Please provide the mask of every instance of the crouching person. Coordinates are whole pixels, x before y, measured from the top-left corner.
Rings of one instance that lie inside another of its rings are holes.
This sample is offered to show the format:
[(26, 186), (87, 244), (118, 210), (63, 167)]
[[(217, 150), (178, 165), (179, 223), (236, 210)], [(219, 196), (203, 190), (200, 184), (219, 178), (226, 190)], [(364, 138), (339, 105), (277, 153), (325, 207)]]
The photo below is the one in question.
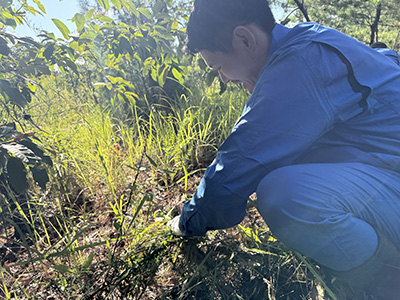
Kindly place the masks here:
[(171, 222), (173, 233), (186, 236), (200, 236), (211, 230), (227, 228), (236, 225), (244, 218), (248, 196), (257, 192), (258, 209), (273, 233), (289, 247), (315, 260), (338, 278), (348, 282), (357, 292), (370, 294), (375, 299), (396, 300), (400, 290), (400, 68), (382, 55), (376, 55), (375, 50), (335, 30), (313, 23), (304, 23), (289, 29), (276, 23), (266, 0), (196, 0), (187, 27), (187, 49), (193, 53), (200, 53), (209, 66), (218, 71), (223, 82), (241, 83), (251, 94), (241, 116), (227, 138), (219, 148), (215, 160), (208, 168), (192, 199), (184, 205), (182, 213)]

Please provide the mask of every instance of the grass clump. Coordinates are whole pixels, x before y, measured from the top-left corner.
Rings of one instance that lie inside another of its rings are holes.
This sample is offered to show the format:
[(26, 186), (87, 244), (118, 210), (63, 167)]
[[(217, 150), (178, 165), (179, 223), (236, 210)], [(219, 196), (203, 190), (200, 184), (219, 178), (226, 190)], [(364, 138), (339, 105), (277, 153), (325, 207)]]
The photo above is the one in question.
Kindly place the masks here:
[(132, 106), (127, 120), (115, 119), (111, 109), (97, 104), (90, 90), (79, 85), (74, 92), (68, 89), (68, 83), (61, 78), (48, 78), (40, 82), (44, 88), (38, 95), (41, 100), (32, 102), (31, 113), (36, 126), (28, 125), (26, 130), (34, 130), (52, 156), (54, 167), (51, 171), (50, 182), (45, 191), (33, 191), (30, 196), (31, 210), (26, 219), (34, 230), (28, 246), (13, 238), (13, 232), (2, 233), (2, 257), (0, 294), (3, 299), (188, 299), (320, 299), (322, 292), (310, 271), (313, 265), (287, 249), (273, 237), (250, 200), (246, 219), (236, 228), (208, 233), (205, 237), (185, 239), (171, 235), (166, 223), (181, 210), (183, 203), (191, 197), (200, 181), (204, 169), (212, 159), (217, 147), (227, 135), (240, 113), (246, 95), (241, 92), (218, 94), (211, 86), (203, 96), (192, 95), (184, 98), (169, 112), (155, 105), (149, 107), (148, 114), (144, 115)]

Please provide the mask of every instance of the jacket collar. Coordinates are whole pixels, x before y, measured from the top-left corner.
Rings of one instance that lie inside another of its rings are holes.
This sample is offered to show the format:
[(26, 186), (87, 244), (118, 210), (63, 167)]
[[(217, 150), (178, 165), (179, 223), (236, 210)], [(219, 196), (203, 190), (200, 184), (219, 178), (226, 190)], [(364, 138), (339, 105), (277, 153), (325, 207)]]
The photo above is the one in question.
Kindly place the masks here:
[(280, 24), (275, 24), (274, 28), (273, 28), (271, 41), (269, 51), (268, 49), (267, 61), (275, 51), (280, 47), (281, 43), (290, 31), (290, 28), (288, 28)]

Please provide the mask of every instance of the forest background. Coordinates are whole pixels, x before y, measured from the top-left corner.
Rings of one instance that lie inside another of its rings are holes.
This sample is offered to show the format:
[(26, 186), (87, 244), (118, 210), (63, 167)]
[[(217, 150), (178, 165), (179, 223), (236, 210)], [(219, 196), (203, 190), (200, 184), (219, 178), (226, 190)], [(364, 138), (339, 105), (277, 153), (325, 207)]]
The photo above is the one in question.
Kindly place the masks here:
[[(72, 16), (73, 28), (46, 13), (46, 7), (38, 0), (0, 0), (0, 249), (0, 299), (301, 299), (343, 299), (342, 290), (315, 263), (288, 249), (273, 236), (257, 211), (254, 194), (250, 197), (245, 220), (235, 228), (210, 232), (204, 237), (186, 239), (172, 236), (165, 223), (180, 212), (183, 203), (191, 198), (207, 165), (212, 161), (218, 146), (230, 132), (249, 95), (238, 86), (220, 82), (216, 72), (209, 69), (200, 57), (184, 54), (185, 27), (191, 8), (191, 2), (179, 0), (79, 0), (80, 9)], [(270, 3), (279, 16), (278, 22), (290, 26), (303, 21), (314, 21), (339, 30), (368, 45), (380, 40), (397, 51), (400, 47), (400, 2), (392, 0), (275, 0)], [(28, 37), (15, 35), (15, 28), (26, 26), (30, 16), (38, 14), (50, 18), (58, 30), (57, 34), (44, 30)]]

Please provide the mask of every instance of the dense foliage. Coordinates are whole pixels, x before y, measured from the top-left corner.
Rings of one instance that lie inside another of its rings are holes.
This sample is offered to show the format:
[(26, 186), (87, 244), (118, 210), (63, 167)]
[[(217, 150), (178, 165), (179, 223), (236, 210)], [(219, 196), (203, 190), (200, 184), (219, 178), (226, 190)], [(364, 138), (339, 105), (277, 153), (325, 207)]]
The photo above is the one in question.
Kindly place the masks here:
[(286, 1), (278, 1), (284, 9), (288, 16), (287, 21), (298, 22), (307, 20), (319, 23), (334, 28), (351, 36), (367, 44), (371, 44), (377, 41), (385, 42), (388, 46), (396, 50), (400, 49), (400, 3), (396, 0), (301, 0), (290, 0)]
[(1, 224), (4, 229), (13, 228), (15, 232), (14, 236), (26, 245), (27, 244), (26, 233), (32, 233), (31, 226), (24, 221), (24, 216), (29, 210), (29, 203), (28, 188), (38, 186), (44, 190), (49, 179), (46, 164), (52, 166), (51, 158), (45, 154), (33, 132), (22, 133), (17, 130), (16, 124), (25, 121), (32, 121), (30, 115), (25, 112), (25, 106), (30, 102), (37, 87), (34, 77), (44, 73), (50, 74), (49, 64), (37, 55), (41, 52), (41, 45), (28, 37), (19, 37), (8, 31), (7, 27), (14, 28), (22, 22), (24, 12), (29, 11), (34, 14), (45, 11), (43, 6), (37, 1), (39, 11), (22, 1), (20, 9), (16, 9), (12, 1), (0, 1), (0, 101), (2, 109), (2, 120), (4, 124), (0, 126), (0, 204)]
[[(27, 26), (26, 19), (29, 15), (46, 14), (46, 7), (38, 0), (0, 0), (0, 167), (0, 298), (11, 299), (297, 299), (337, 298), (333, 293), (331, 283), (316, 266), (297, 253), (291, 252), (272, 236), (254, 206), (254, 197), (249, 198), (248, 213), (242, 224), (229, 230), (208, 233), (206, 237), (187, 240), (172, 236), (165, 225), (181, 208), (194, 192), (206, 167), (214, 157), (217, 146), (223, 141), (241, 112), (248, 94), (237, 86), (222, 84), (200, 58), (184, 54), (185, 27), (192, 2), (181, 0), (80, 0), (81, 10), (70, 17), (76, 27), (68, 28), (62, 21), (49, 16), (60, 32), (54, 33), (43, 31), (35, 37), (20, 37), (11, 31), (19, 26)], [(400, 4), (395, 0), (336, 1), (330, 0), (277, 0), (272, 4), (283, 9), (282, 23), (293, 24), (303, 20), (315, 21), (338, 29), (366, 43), (381, 40), (398, 50)]]

